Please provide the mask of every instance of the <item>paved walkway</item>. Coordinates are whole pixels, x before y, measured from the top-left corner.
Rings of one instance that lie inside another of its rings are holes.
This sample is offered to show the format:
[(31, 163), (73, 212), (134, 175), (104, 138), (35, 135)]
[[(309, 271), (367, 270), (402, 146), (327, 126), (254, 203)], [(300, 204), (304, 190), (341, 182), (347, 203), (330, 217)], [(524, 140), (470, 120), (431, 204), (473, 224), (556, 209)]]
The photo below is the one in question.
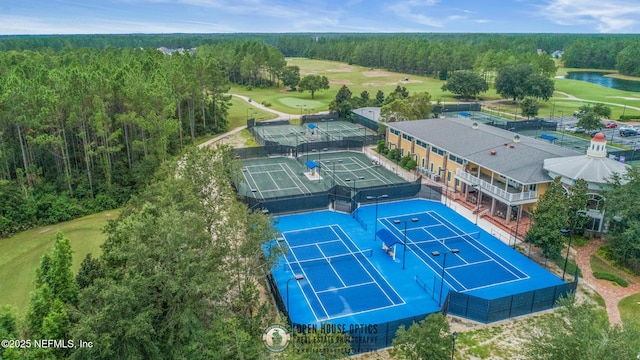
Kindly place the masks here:
[(576, 261), (582, 273), (582, 281), (592, 288), (602, 296), (605, 302), (606, 308), (608, 314), (609, 320), (612, 325), (621, 324), (621, 318), (618, 306), (620, 300), (630, 295), (640, 292), (640, 281), (628, 287), (624, 287), (613, 285), (610, 281), (597, 279), (593, 276), (593, 272), (590, 265), (590, 258), (593, 253), (604, 244), (604, 240), (590, 240), (585, 247), (577, 248), (576, 255)]

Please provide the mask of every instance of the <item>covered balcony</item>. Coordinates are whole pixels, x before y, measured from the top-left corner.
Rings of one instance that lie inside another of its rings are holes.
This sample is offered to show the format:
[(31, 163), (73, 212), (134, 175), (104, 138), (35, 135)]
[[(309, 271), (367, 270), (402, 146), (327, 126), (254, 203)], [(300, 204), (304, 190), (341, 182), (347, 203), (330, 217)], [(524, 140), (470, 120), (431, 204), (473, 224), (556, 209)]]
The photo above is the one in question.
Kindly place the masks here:
[(537, 191), (526, 190), (523, 188), (516, 188), (505, 183), (499, 185), (491, 184), (489, 176), (483, 176), (479, 177), (471, 173), (469, 173), (461, 169), (457, 169), (455, 174), (456, 178), (470, 186), (479, 188), (484, 193), (508, 205), (518, 205), (537, 202), (538, 198), (538, 194)]

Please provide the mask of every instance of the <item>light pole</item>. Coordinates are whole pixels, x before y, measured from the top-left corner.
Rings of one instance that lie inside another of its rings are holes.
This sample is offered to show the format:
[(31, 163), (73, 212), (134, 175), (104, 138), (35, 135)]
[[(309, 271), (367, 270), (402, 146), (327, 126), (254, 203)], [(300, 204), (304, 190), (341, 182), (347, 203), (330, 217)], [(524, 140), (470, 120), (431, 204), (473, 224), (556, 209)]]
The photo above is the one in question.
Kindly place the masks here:
[(254, 109), (251, 107), (249, 107), (248, 109), (247, 107), (246, 116), (247, 121), (249, 118), (249, 111)]
[(403, 220), (397, 219), (393, 220), (394, 224), (404, 223), (404, 227), (403, 248), (403, 264), (402, 269), (404, 270), (405, 269), (406, 251), (407, 246), (406, 241), (407, 223), (410, 222), (417, 222), (420, 220), (417, 218), (412, 218), (409, 220)]
[(561, 140), (560, 145), (562, 148), (563, 144), (564, 135), (563, 122), (563, 110), (559, 110), (560, 116), (561, 135)]
[(382, 194), (384, 195), (374, 196), (367, 196), (366, 199), (369, 200), (375, 200), (375, 212), (374, 241), (376, 241), (377, 226), (378, 216), (378, 203), (379, 199), (384, 199), (388, 198), (388, 194)]
[(286, 290), (287, 306), (286, 311), (287, 309), (287, 313), (289, 320), (290, 326), (292, 326), (292, 322), (290, 313), (289, 309), (289, 283), (292, 279), (293, 280), (299, 281), (305, 278), (302, 274), (294, 274), (294, 276), (288, 279), (286, 285)]
[(567, 251), (563, 268), (562, 280), (564, 281), (565, 279), (565, 275), (567, 266), (571, 243), (573, 238), (573, 231), (569, 229), (563, 229), (559, 231), (564, 235), (564, 236), (569, 235), (569, 241)]
[(475, 189), (476, 189), (477, 194), (476, 195), (476, 203), (477, 205), (476, 210), (476, 214), (475, 225), (478, 225), (478, 220), (480, 207), (481, 187), (479, 182), (478, 184), (475, 184), (471, 186)]
[(458, 335), (456, 331), (453, 331), (452, 336), (452, 352), (451, 359), (454, 360), (455, 348), (455, 343)]
[(515, 249), (518, 238), (518, 231), (520, 219), (521, 218), (520, 213), (520, 206), (522, 205), (519, 205), (516, 214), (517, 222), (516, 220), (515, 235), (513, 249)]
[(432, 251), (432, 256), (436, 257), (441, 255), (442, 254), (443, 254), (443, 258), (442, 273), (441, 278), (442, 276), (441, 283), (439, 301), (439, 305), (440, 307), (442, 302), (442, 298), (444, 279), (445, 274), (446, 262), (447, 254), (452, 253), (456, 254), (459, 253), (459, 249), (450, 249), (449, 251), (442, 253), (441, 253), (437, 251)]
[(356, 186), (356, 182), (359, 178), (359, 180), (363, 180), (364, 178), (363, 176), (359, 176), (359, 177), (352, 179), (345, 179), (345, 182), (349, 182), (353, 181), (353, 187), (354, 197), (355, 195), (357, 190)]

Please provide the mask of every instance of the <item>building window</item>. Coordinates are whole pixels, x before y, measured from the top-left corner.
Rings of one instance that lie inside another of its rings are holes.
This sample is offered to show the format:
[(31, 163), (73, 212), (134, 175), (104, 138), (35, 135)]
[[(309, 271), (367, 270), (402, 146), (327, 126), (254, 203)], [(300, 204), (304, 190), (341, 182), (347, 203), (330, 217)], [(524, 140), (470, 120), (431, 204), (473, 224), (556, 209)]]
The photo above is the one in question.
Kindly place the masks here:
[(536, 191), (537, 187), (537, 184), (530, 184), (528, 187), (529, 191)]
[(451, 181), (452, 176), (452, 172), (450, 171), (448, 171), (447, 174), (447, 183), (450, 183)]
[(589, 209), (594, 210), (601, 211), (602, 204), (603, 200), (603, 197), (598, 194), (588, 194), (589, 198), (587, 203)]
[(430, 171), (433, 172), (434, 170), (434, 164), (432, 161), (430, 164)]

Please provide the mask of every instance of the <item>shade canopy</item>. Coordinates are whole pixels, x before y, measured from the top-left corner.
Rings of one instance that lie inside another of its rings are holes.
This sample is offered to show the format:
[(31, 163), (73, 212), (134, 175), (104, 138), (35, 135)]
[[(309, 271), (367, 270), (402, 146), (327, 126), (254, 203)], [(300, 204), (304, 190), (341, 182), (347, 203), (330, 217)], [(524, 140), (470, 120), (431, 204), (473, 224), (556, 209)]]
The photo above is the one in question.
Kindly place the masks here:
[(308, 168), (309, 169), (313, 169), (322, 167), (316, 161), (312, 160), (309, 160), (305, 163)]

